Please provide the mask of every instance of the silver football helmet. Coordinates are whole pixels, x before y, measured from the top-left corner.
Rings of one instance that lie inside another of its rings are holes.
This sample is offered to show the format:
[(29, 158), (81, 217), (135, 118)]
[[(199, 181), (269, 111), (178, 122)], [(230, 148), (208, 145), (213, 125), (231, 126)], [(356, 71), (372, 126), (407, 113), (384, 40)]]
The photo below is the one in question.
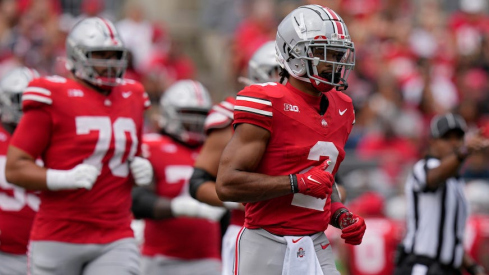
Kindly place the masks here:
[(208, 91), (200, 82), (191, 80), (180, 80), (168, 88), (164, 93), (160, 100), (160, 107), (162, 115), (160, 126), (162, 130), (182, 142), (192, 146), (199, 145), (203, 143), (205, 137), (204, 130), (204, 124), (207, 114), (212, 106), (212, 102)]
[[(122, 82), (122, 78), (127, 66), (127, 58), (126, 60), (127, 51), (114, 25), (108, 20), (97, 17), (93, 17), (80, 20), (71, 30), (67, 38), (66, 42), (67, 60), (66, 65), (67, 69), (73, 72), (76, 77), (85, 80), (94, 85), (107, 89), (117, 85)], [(98, 55), (104, 52), (115, 52), (114, 57), (106, 58), (102, 58)]]
[(0, 114), (2, 123), (17, 125), (22, 115), (22, 104), (21, 100), (23, 92), (31, 80), (40, 77), (39, 73), (36, 70), (25, 67), (19, 67), (6, 74), (0, 81)]
[[(349, 32), (342, 18), (329, 8), (316, 5), (306, 5), (295, 9), (284, 18), (278, 27), (276, 38), (276, 45), (277, 59), (281, 67), (285, 69), (293, 77), (302, 81), (310, 83), (320, 91), (327, 91), (334, 87), (341, 91), (347, 88), (347, 79), (349, 74), (354, 67), (355, 63), (355, 56), (354, 45), (350, 38)], [(318, 64), (324, 63), (326, 70), (318, 71)]]
[(280, 77), (279, 76), (280, 67), (276, 57), (275, 45), (275, 41), (269, 41), (259, 48), (253, 55), (248, 64), (248, 74), (249, 80), (253, 83), (278, 82)]

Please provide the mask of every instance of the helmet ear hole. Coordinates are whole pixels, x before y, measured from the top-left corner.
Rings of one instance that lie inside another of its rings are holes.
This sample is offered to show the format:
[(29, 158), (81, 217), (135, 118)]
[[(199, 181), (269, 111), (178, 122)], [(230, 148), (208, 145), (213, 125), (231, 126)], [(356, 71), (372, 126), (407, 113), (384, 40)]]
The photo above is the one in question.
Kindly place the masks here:
[(289, 54), (291, 52), (291, 48), (290, 47), (286, 47), (286, 49), (284, 44), (284, 52), (286, 53), (287, 61), (293, 57), (293, 56)]

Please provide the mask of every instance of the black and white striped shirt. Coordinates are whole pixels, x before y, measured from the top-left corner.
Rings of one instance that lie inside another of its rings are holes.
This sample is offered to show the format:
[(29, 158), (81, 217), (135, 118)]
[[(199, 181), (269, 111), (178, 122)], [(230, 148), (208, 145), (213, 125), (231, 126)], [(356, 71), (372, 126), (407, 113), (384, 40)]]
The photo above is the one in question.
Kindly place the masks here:
[(406, 252), (414, 254), (418, 256), (425, 256), (446, 265), (450, 265), (456, 268), (461, 266), (463, 255), (463, 238), (468, 212), (467, 203), (463, 191), (464, 182), (463, 179), (453, 177), (446, 180), (446, 182), (435, 190), (428, 189), (426, 183), (427, 171), (440, 166), (440, 160), (435, 158), (428, 158), (418, 161), (414, 166), (413, 171), (406, 180), (405, 192), (407, 200), (407, 233), (403, 242)]

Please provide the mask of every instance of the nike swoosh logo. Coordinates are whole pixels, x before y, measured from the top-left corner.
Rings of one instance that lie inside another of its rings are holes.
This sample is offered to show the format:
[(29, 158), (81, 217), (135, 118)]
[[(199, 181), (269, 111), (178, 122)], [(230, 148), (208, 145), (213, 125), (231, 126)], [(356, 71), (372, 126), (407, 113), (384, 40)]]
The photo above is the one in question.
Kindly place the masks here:
[(133, 93), (131, 92), (123, 92), (122, 94), (123, 98), (127, 98)]
[(342, 116), (347, 110), (346, 108), (345, 110), (341, 111), (339, 109), (339, 114)]
[(309, 180), (314, 182), (318, 184), (320, 184), (322, 183), (318, 181), (314, 179), (313, 179), (311, 175), (310, 175), (306, 178)]
[(293, 243), (296, 243), (302, 239), (303, 237), (300, 238), (295, 240), (292, 240)]
[(329, 242), (328, 244), (324, 245), (321, 244), (321, 246), (323, 250), (327, 248), (330, 244)]

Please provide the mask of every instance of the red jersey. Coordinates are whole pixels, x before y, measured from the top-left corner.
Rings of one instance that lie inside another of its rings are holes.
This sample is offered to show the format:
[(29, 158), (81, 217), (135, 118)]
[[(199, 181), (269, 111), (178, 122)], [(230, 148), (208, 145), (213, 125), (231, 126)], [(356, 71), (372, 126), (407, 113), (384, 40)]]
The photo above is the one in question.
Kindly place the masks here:
[[(331, 164), (326, 170), (335, 174), (345, 156), (344, 147), (354, 122), (354, 112), (351, 99), (346, 95), (337, 91), (331, 91), (324, 94), (330, 103), (324, 115), (319, 115), (320, 97), (311, 96), (295, 88), (288, 83), (284, 85), (276, 83), (265, 83), (247, 87), (238, 94), (234, 111), (234, 126), (245, 122), (267, 129), (271, 134), (266, 150), (256, 172), (273, 176), (294, 174), (304, 172), (311, 168), (320, 164), (329, 157)], [(281, 235), (306, 235), (324, 231), (327, 227), (330, 219), (330, 195), (324, 200), (298, 193), (258, 202), (245, 204), (245, 227), (250, 228), (262, 228), (274, 234)]]
[[(148, 256), (163, 255), (183, 259), (187, 259), (220, 258), (220, 231), (218, 223), (204, 219), (179, 217), (160, 220), (146, 220), (144, 235), (144, 242), (142, 248), (142, 254)], [(186, 146), (173, 140), (167, 136), (156, 134), (149, 134), (144, 137), (144, 148), (146, 156), (153, 166), (155, 174), (156, 188), (155, 192), (159, 196), (172, 199), (180, 195), (188, 196), (188, 183), (193, 171), (193, 165), (200, 149), (193, 149)]]
[[(204, 127), (206, 134), (209, 134), (212, 130), (217, 129), (223, 129), (227, 127), (231, 127), (234, 117), (233, 113), (235, 102), (235, 98), (229, 97), (221, 102), (213, 106), (211, 110), (206, 118)], [(245, 218), (244, 211), (235, 209), (231, 211), (231, 215), (230, 224), (239, 226), (243, 226)]]
[(368, 229), (363, 237), (362, 244), (357, 246), (351, 245), (346, 245), (348, 256), (348, 266), (350, 275), (378, 275), (393, 274), (394, 268), (394, 259), (397, 246), (402, 239), (403, 233), (403, 228), (401, 223), (385, 218), (366, 218), (365, 221)]
[(484, 266), (487, 271), (489, 268), (489, 215), (478, 214), (470, 216), (467, 222), (465, 233), (465, 241), (464, 245), (466, 250), (469, 254), (475, 261)]
[(26, 254), (29, 237), (35, 214), (39, 207), (39, 198), (36, 193), (8, 183), (5, 178), (5, 173), (6, 155), (10, 138), (10, 134), (0, 126), (0, 251), (13, 254)]
[[(57, 241), (73, 243), (108, 243), (119, 239), (134, 236), (130, 227), (131, 219), (131, 190), (134, 182), (131, 175), (128, 161), (140, 152), (139, 142), (143, 125), (143, 114), (145, 106), (149, 106), (149, 101), (141, 84), (129, 80), (116, 87), (106, 96), (75, 81), (57, 76), (34, 79), (25, 90), (22, 97), (24, 115), (12, 139), (11, 144), (25, 151), (36, 158), (40, 155), (46, 168), (68, 170), (82, 163), (90, 164), (102, 169), (91, 190), (83, 189), (41, 192), (41, 206), (34, 222), (31, 239)], [(22, 126), (25, 117), (41, 113), (48, 113), (49, 119), (40, 120), (38, 127), (45, 129), (41, 136), (29, 137), (29, 130)], [(41, 139), (49, 141), (39, 145)]]

